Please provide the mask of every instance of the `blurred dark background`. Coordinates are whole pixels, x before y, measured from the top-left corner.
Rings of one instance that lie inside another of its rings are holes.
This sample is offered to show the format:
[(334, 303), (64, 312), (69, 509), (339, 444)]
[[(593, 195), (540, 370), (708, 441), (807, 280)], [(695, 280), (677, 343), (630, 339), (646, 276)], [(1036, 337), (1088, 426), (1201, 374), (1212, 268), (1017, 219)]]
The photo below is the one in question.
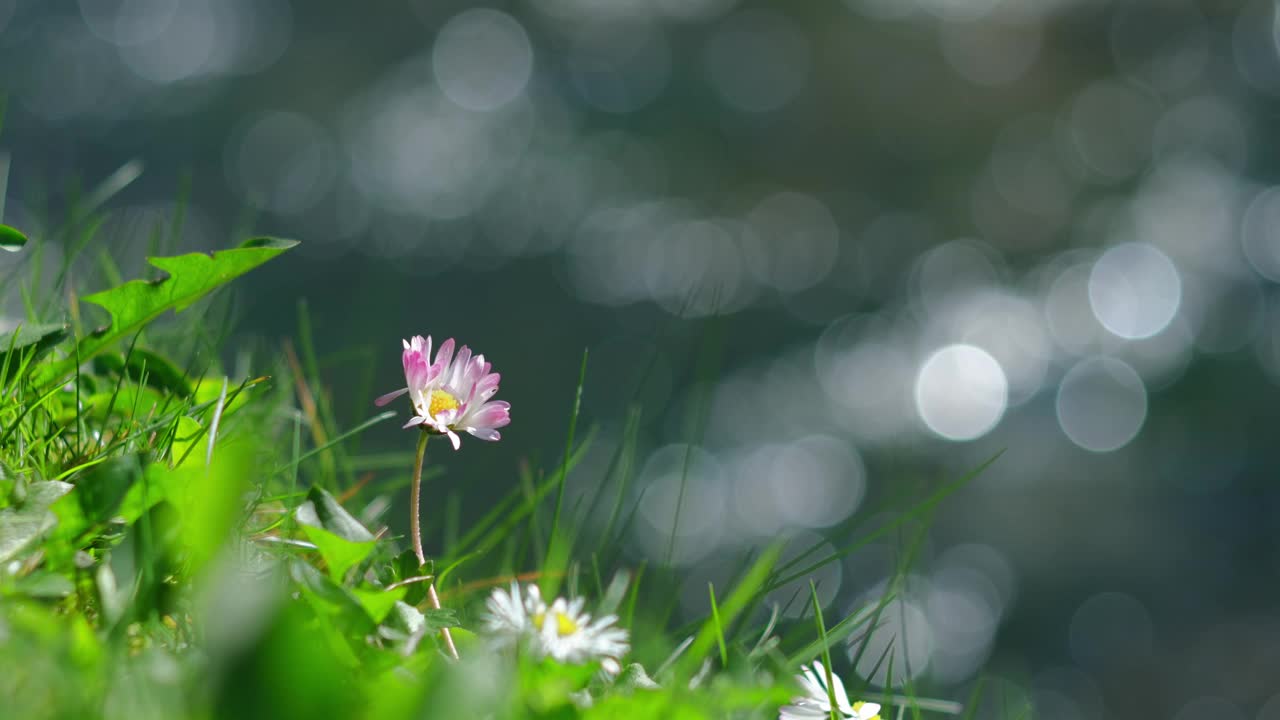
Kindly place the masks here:
[[(690, 578), (682, 613), (704, 612), (705, 581), (725, 578), (737, 553), (780, 535), (802, 548), (893, 494), (957, 476), (1005, 448), (997, 464), (943, 507), (882, 643), (902, 638), (911, 673), (939, 693), (961, 696), (984, 668), (1005, 696), (1030, 699), (1048, 720), (1147, 717), (1280, 720), (1280, 494), (1275, 477), (1280, 338), (1279, 38), (1273, 1), (905, 0), (528, 0), (524, 2), (245, 0), (0, 0), (0, 87), (10, 99), (0, 150), (3, 219), (39, 239), (46, 216), (131, 161), (146, 168), (117, 198), (92, 247), (137, 276), (151, 235), (187, 196), (181, 250), (215, 250), (252, 231), (301, 238), (301, 248), (240, 283), (237, 337), (273, 351), (297, 331), (302, 297), (343, 426), (372, 415), (371, 398), (399, 384), (399, 338), (419, 333), (458, 338), (493, 360), (515, 420), (496, 447), (468, 439), (461, 453), (432, 452), (469, 517), (515, 484), (519, 459), (558, 462), (583, 349), (590, 348), (583, 423), (598, 428), (590, 456), (572, 478), (573, 497), (590, 491), (622, 436), (629, 405), (639, 406), (641, 465), (628, 497), (639, 506), (628, 552), (632, 562), (665, 560), (682, 471), (690, 475), (671, 558)], [(842, 615), (878, 592), (902, 547), (886, 540), (818, 573), (823, 599)], [(368, 447), (408, 450), (409, 439), (386, 423), (363, 438)], [(15, 325), (24, 311), (16, 283), (0, 291), (0, 324)]]

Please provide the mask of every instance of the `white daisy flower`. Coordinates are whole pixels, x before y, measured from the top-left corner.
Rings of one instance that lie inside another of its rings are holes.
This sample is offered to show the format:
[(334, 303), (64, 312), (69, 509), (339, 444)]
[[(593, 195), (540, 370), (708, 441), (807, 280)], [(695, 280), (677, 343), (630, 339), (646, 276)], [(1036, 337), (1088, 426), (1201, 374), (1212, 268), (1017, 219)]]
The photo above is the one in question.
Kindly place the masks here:
[(406, 386), (376, 398), (375, 405), (382, 406), (403, 394), (409, 393), (415, 413), (403, 427), (421, 427), (430, 432), (447, 436), (456, 451), (460, 446), (459, 431), (464, 431), (482, 440), (497, 441), (502, 437), (497, 429), (510, 424), (510, 404), (504, 401), (490, 401), (498, 389), (500, 374), (490, 372), (491, 366), (482, 355), (476, 355), (464, 344), (454, 357), (455, 340), (451, 338), (440, 345), (432, 362), (432, 337), (415, 336), (410, 340), (403, 340), (402, 363), (406, 379)]
[(513, 581), (509, 591), (499, 588), (494, 590), (486, 602), (487, 612), (483, 618), (486, 628), (502, 644), (513, 644), (519, 641), (523, 636), (533, 634), (534, 628), (532, 618), (546, 613), (547, 607), (541, 598), (537, 585), (531, 585), (523, 590), (517, 582)]
[(563, 598), (556, 598), (545, 612), (534, 614), (531, 619), (537, 640), (535, 644), (536, 651), (563, 663), (579, 664), (595, 660), (600, 660), (606, 671), (615, 674), (621, 669), (617, 660), (629, 651), (627, 631), (616, 626), (617, 616), (609, 615), (593, 620), (590, 614), (583, 611), (584, 602), (581, 597), (568, 602)]
[(617, 616), (610, 615), (595, 619), (583, 610), (584, 602), (581, 598), (570, 601), (557, 597), (549, 606), (544, 602), (536, 585), (531, 584), (523, 588), (514, 581), (508, 589), (495, 589), (486, 602), (487, 612), (484, 617), (484, 625), (500, 646), (522, 644), (536, 657), (550, 657), (558, 662), (579, 664), (597, 660), (608, 673), (616, 674), (622, 669), (618, 660), (629, 651), (627, 631), (616, 626)]
[(831, 695), (834, 694), (837, 710), (842, 717), (854, 720), (880, 720), (879, 712), (880, 704), (861, 702), (851, 703), (843, 683), (837, 674), (831, 674), (833, 693), (829, 693), (826, 682), (826, 670), (820, 661), (814, 661), (812, 668), (802, 666), (803, 674), (795, 677), (806, 695), (792, 699), (792, 704), (781, 707), (779, 720), (817, 720), (829, 718), (831, 710)]

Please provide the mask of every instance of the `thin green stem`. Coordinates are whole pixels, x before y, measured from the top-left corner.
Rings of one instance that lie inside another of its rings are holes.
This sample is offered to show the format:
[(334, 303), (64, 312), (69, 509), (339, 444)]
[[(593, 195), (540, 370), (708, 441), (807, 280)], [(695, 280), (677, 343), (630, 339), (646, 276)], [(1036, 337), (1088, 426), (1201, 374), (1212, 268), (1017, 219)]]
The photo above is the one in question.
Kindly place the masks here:
[(426, 447), (430, 436), (426, 430), (420, 432), (415, 455), (415, 461), (411, 489), (411, 506), (410, 533), (414, 551), (420, 566), (425, 565), (426, 560), (422, 545), (420, 525), (420, 501), (422, 472), (425, 460)]
[[(411, 507), (410, 530), (414, 551), (420, 567), (426, 565), (426, 560), (422, 545), (420, 526), (420, 512), (421, 482), (427, 444), (430, 437), (428, 431), (422, 430), (417, 444), (411, 490)], [(448, 627), (440, 630), (442, 640), (450, 656), (455, 660), (460, 659)], [(428, 600), (432, 608), (438, 610), (442, 608), (433, 580), (427, 588)]]

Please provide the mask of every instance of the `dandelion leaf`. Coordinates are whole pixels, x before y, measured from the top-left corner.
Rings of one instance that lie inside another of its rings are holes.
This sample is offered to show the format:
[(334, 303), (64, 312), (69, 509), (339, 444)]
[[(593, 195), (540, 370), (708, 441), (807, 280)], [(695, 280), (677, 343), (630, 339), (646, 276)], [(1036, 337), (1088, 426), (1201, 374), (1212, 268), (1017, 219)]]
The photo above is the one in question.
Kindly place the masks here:
[(111, 316), (111, 322), (82, 338), (76, 352), (61, 360), (44, 367), (37, 378), (38, 384), (53, 384), (73, 373), (78, 362), (84, 362), (118, 341), (125, 338), (170, 309), (179, 313), (213, 290), (255, 268), (296, 245), (296, 241), (264, 237), (249, 240), (238, 247), (209, 254), (193, 253), (169, 257), (150, 258), (149, 263), (169, 274), (165, 278), (154, 281), (132, 280), (114, 288), (83, 297), (86, 301), (104, 308)]

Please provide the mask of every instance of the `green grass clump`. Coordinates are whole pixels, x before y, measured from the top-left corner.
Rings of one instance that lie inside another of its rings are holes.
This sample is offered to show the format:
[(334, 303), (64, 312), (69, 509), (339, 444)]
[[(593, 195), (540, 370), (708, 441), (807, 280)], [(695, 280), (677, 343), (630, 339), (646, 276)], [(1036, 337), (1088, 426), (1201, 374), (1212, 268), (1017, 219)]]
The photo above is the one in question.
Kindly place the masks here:
[[(81, 268), (76, 284), (106, 287), (79, 299), (68, 280), (75, 250), (89, 248), (102, 193), (60, 228), (37, 240), (4, 227), (6, 248), (24, 259), (4, 281), (20, 283), (27, 317), (0, 342), (0, 718), (47, 718), (772, 718), (797, 691), (791, 679), (798, 666), (847, 646), (862, 651), (897, 582), (881, 602), (826, 624), (813, 589), (814, 619), (785, 623), (763, 598), (880, 536), (922, 526), (933, 508), (972, 475), (934, 489), (872, 533), (852, 522), (840, 530), (851, 541), (833, 556), (815, 556), (820, 544), (784, 563), (776, 545), (745, 556), (732, 583), (710, 589), (707, 619), (681, 627), (671, 617), (678, 579), (671, 567), (626, 567), (619, 548), (630, 520), (623, 492), (635, 461), (638, 408), (608, 469), (617, 497), (595, 496), (583, 508), (564, 505), (564, 483), (590, 443), (577, 438), (578, 402), (573, 402), (563, 461), (542, 472), (526, 465), (481, 521), (459, 528), (457, 505), (430, 493), (427, 508), (444, 509), (445, 550), (424, 567), (388, 527), (393, 501), (407, 484), (413, 453), (361, 454), (360, 433), (395, 416), (388, 411), (346, 428), (337, 423), (302, 311), (298, 343), (239, 378), (218, 362), (227, 355), (218, 302), (201, 298), (293, 247), (291, 242), (260, 237), (220, 253), (161, 256), (149, 261), (166, 275), (157, 280), (118, 282), (123, 270), (101, 256), (95, 273)], [(484, 599), (515, 580), (553, 594), (589, 598), (593, 615), (617, 615), (633, 646), (614, 676), (601, 660), (572, 665), (495, 644), (483, 630)], [(875, 697), (887, 717), (960, 709), (913, 693)], [(40, 243), (61, 243), (64, 260), (52, 284), (41, 285)], [(581, 539), (582, 516), (598, 508), (610, 519), (590, 544)], [(462, 659), (449, 660), (439, 638), (449, 627)], [(426, 600), (430, 581), (444, 597), (441, 610)], [(873, 699), (872, 688), (852, 687), (854, 694)]]

